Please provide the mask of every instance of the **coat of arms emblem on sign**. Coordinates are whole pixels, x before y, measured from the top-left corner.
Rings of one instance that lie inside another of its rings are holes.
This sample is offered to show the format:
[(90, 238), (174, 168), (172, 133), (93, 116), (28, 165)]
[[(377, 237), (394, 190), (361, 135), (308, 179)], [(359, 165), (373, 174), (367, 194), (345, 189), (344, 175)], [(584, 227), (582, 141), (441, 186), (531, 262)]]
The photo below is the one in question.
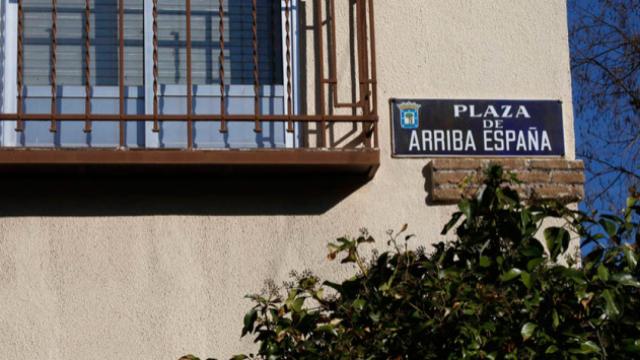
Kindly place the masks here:
[(402, 129), (417, 129), (419, 126), (420, 118), (420, 111), (421, 105), (413, 102), (405, 102), (397, 105), (397, 106), (400, 111), (400, 121)]

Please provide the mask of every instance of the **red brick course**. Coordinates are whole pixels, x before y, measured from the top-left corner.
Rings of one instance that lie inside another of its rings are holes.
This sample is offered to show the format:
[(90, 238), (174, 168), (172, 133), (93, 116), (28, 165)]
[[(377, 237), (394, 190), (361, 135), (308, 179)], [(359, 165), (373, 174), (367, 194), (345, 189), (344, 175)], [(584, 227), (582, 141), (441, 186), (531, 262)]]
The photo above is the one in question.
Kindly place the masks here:
[(493, 164), (500, 164), (506, 170), (515, 174), (522, 184), (514, 187), (524, 200), (535, 199), (557, 199), (568, 203), (580, 201), (584, 196), (584, 165), (581, 161), (558, 159), (530, 159), (518, 158), (474, 159), (440, 158), (432, 160), (429, 167), (430, 177), (430, 201), (435, 204), (452, 204), (458, 202), (464, 193), (469, 193), (469, 185), (476, 183), (483, 170)]

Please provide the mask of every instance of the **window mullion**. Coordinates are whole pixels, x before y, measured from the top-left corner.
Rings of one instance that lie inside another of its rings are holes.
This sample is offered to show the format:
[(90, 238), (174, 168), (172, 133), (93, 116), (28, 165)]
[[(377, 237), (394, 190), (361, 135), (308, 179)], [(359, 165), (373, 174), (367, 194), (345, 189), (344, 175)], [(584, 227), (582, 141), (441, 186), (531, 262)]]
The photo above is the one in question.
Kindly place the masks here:
[[(17, 113), (17, 57), (18, 25), (17, 21), (18, 15), (18, 7), (17, 2), (9, 0), (1, 0), (2, 9), (3, 39), (3, 44), (2, 54), (4, 58), (3, 81), (3, 95), (2, 112), (7, 113)], [(18, 137), (15, 130), (16, 126), (16, 121), (2, 121), (2, 141), (1, 145), (4, 147), (13, 147), (18, 146)]]

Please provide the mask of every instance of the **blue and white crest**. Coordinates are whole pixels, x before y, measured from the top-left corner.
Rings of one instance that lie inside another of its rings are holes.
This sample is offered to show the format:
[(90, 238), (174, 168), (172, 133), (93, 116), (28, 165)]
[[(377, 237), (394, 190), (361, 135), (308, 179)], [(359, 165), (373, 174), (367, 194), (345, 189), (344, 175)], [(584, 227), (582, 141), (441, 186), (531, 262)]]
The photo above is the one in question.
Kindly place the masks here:
[(420, 120), (420, 111), (421, 105), (411, 102), (405, 102), (397, 105), (400, 112), (400, 121), (402, 129), (415, 129), (419, 128)]

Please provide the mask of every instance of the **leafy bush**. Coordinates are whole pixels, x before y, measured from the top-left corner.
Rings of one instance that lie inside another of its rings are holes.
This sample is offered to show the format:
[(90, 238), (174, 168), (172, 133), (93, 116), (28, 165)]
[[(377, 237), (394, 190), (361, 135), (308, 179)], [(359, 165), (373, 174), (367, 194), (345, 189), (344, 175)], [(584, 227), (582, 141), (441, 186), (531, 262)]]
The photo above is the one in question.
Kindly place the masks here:
[[(413, 236), (405, 235), (406, 225), (400, 233), (389, 233), (392, 251), (375, 254), (370, 262), (363, 258), (360, 247), (375, 240), (364, 231), (356, 239), (342, 238), (330, 245), (330, 259), (341, 257), (341, 263), (354, 263), (359, 270), (357, 275), (341, 283), (325, 282), (309, 273), (296, 275), (282, 296), (275, 290), (251, 297), (255, 305), (245, 316), (242, 336), (253, 335), (259, 346), (258, 355), (240, 355), (233, 359), (531, 359), (640, 359), (640, 286), (638, 258), (640, 200), (637, 194), (630, 197), (622, 217), (604, 215), (596, 219), (556, 202), (547, 202), (525, 205), (511, 187), (513, 180), (498, 167), (492, 167), (476, 197), (460, 201), (459, 209), (442, 231), (444, 235), (455, 229), (455, 241), (437, 243), (433, 252), (409, 250), (407, 243)], [(571, 236), (581, 238), (583, 248), (592, 249), (580, 264), (569, 255)], [(550, 219), (563, 225), (545, 227)]]

